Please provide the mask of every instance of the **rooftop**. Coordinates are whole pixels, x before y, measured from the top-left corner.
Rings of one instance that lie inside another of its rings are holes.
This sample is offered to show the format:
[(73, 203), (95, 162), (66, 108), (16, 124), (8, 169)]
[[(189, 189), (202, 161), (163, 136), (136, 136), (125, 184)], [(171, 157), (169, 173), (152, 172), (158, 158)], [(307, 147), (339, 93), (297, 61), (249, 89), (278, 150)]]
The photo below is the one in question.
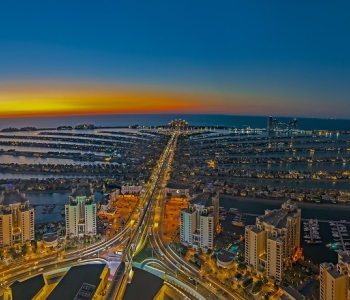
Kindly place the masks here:
[(22, 300), (33, 299), (36, 294), (40, 291), (45, 284), (44, 279), (42, 275), (38, 275), (36, 276), (31, 278), (27, 280), (21, 282), (17, 281), (11, 285), (13, 300)]
[(0, 196), (0, 204), (5, 205), (7, 205), (17, 203), (24, 203), (28, 200), (21, 195), (17, 190), (13, 189), (9, 190), (8, 190), (3, 193), (3, 201), (1, 201), (2, 196), (1, 198)]
[(100, 277), (102, 273), (105, 266), (104, 264), (88, 264), (84, 265), (71, 267), (67, 273), (62, 279), (56, 287), (46, 299), (51, 300), (74, 299), (84, 284), (88, 284), (97, 287), (99, 286), (101, 279)]
[(133, 300), (137, 299), (148, 300), (153, 300), (163, 285), (163, 280), (160, 278), (148, 272), (138, 268), (133, 268), (134, 272), (132, 280), (127, 286), (124, 295), (123, 300)]
[(287, 226), (287, 221), (288, 217), (293, 217), (296, 212), (297, 206), (293, 205), (288, 204), (290, 203), (287, 203), (283, 204), (281, 209), (267, 210), (265, 211), (265, 215), (257, 217), (258, 221), (266, 223), (280, 229), (288, 227)]
[(43, 238), (44, 242), (52, 242), (56, 240), (57, 240), (58, 236), (57, 237), (57, 233), (47, 233), (43, 235)]
[(166, 187), (168, 188), (175, 189), (190, 189), (191, 186), (187, 184), (178, 183), (172, 182), (168, 182), (170, 183), (167, 183)]
[(337, 271), (337, 269), (335, 268), (333, 268), (329, 270), (328, 273), (335, 279), (339, 278), (340, 277), (345, 276), (341, 274)]
[(212, 206), (212, 198), (211, 194), (207, 193), (203, 193), (195, 197), (194, 199), (190, 200), (190, 204), (195, 205), (200, 205), (205, 206), (207, 207)]
[(92, 193), (91, 188), (90, 186), (80, 186), (78, 187), (72, 192), (71, 196), (74, 197), (84, 196), (89, 197), (93, 195), (93, 191)]
[(293, 288), (289, 286), (284, 288), (283, 288), (287, 294), (288, 294), (294, 298), (292, 299), (301, 300), (305, 299), (305, 297), (296, 290)]
[(218, 251), (217, 258), (218, 260), (225, 263), (232, 262), (235, 256), (234, 254), (224, 249), (221, 249), (219, 253)]

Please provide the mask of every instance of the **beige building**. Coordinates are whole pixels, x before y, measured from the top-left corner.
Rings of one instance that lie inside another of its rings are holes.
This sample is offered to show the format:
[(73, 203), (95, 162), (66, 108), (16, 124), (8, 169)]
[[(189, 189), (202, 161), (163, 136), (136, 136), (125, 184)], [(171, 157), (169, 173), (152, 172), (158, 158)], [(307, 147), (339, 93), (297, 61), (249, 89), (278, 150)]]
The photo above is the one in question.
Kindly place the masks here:
[(300, 245), (300, 229), (301, 211), (290, 200), (282, 205), (281, 209), (270, 210), (266, 210), (264, 215), (256, 218), (256, 225), (245, 226), (245, 262), (257, 270), (264, 272), (267, 277), (274, 280), (278, 283), (281, 283), (285, 263), (292, 257)]
[(71, 191), (73, 192), (69, 197), (69, 203), (65, 205), (66, 232), (67, 236), (71, 235), (75, 236), (84, 235), (94, 235), (97, 233), (96, 220), (96, 204), (94, 200), (94, 195), (93, 190), (88, 184), (83, 186), (79, 186)]
[[(184, 209), (180, 211), (180, 241), (182, 244), (191, 246), (195, 248), (200, 248), (203, 250), (212, 249), (214, 244), (215, 227), (214, 206), (212, 205), (212, 201), (211, 194), (205, 193), (199, 195), (190, 201), (188, 208)], [(218, 206), (218, 200), (217, 203)]]
[(34, 240), (34, 208), (29, 206), (29, 201), (25, 198), (25, 194), (22, 194), (17, 191), (12, 184), (8, 184), (0, 196), (0, 248), (10, 247), (16, 244), (22, 244), (28, 241)]
[(343, 251), (338, 254), (338, 264), (334, 265), (331, 263), (324, 263), (320, 264), (320, 300), (346, 300), (350, 299), (350, 292), (349, 288), (350, 280), (350, 251)]

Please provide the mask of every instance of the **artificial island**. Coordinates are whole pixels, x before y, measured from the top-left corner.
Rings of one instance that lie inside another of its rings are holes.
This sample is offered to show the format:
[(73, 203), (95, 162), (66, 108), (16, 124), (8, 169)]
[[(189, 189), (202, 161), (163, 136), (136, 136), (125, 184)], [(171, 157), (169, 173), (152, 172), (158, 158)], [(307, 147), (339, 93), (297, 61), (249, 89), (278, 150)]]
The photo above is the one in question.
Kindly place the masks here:
[(350, 207), (349, 132), (315, 130), (311, 131), (298, 130), (296, 118), (284, 124), (270, 116), (266, 128), (238, 128), (193, 126), (184, 120), (174, 120), (165, 125), (104, 128), (88, 124), (39, 129), (32, 127), (3, 129), (0, 138), (0, 175), (1, 193), (0, 198), (1, 298), (6, 299), (62, 299), (62, 293), (68, 299), (300, 299), (347, 299), (349, 282), (350, 240), (347, 230), (350, 223), (345, 219)]

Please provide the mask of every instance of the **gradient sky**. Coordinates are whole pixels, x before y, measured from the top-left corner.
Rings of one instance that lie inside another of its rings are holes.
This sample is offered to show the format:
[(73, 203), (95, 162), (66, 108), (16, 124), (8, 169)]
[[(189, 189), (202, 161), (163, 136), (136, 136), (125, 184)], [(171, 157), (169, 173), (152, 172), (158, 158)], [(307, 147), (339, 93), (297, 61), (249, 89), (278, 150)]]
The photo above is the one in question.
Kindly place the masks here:
[(42, 115), (49, 114), (156, 112), (209, 113), (350, 118), (350, 1), (342, 1), (171, 1), (46, 1), (1, 1), (0, 10), (0, 116)]

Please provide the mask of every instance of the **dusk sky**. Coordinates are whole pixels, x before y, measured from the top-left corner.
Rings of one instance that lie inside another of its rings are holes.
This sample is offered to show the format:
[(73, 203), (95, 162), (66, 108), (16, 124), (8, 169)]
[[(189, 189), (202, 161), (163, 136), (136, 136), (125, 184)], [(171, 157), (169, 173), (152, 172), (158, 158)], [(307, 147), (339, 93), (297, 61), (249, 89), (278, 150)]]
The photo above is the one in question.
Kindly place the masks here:
[(244, 115), (261, 115), (350, 118), (350, 1), (342, 1), (135, 1), (47, 1), (2, 1), (0, 11), (0, 117), (11, 116), (92, 113), (218, 113)]

